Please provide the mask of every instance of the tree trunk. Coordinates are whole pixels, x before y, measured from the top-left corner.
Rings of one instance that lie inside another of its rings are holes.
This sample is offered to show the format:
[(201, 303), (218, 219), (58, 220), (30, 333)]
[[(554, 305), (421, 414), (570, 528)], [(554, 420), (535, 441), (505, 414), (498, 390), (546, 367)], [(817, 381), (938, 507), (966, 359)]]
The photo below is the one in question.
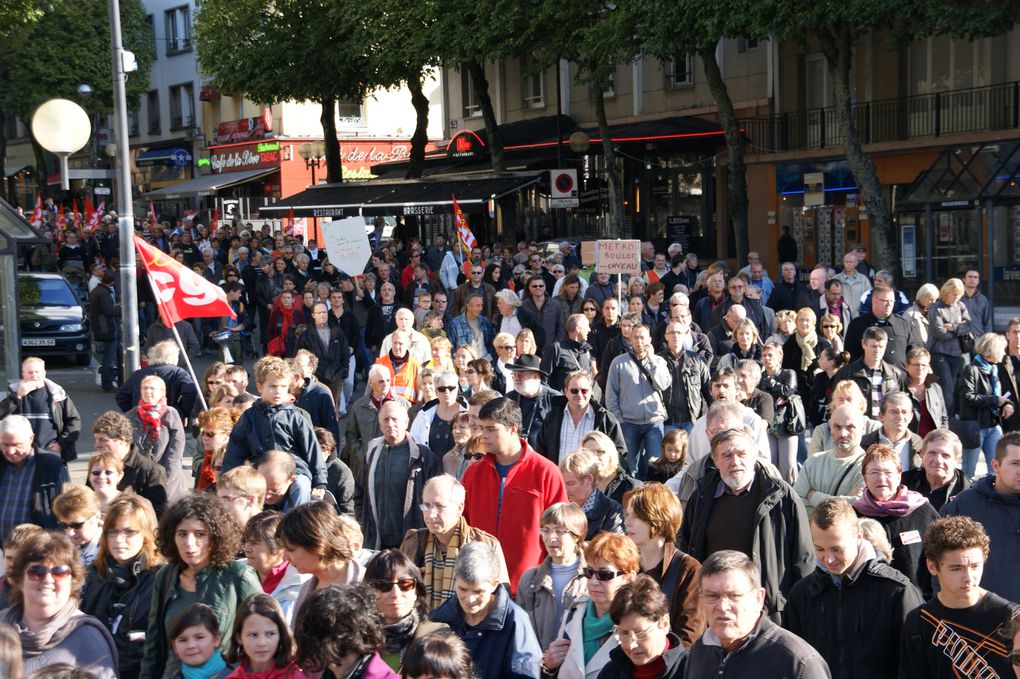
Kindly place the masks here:
[(853, 55), (853, 38), (848, 30), (841, 30), (834, 35), (827, 36), (822, 42), (829, 72), (833, 85), (834, 108), (842, 136), (848, 164), (861, 191), (864, 204), (867, 208), (871, 229), (873, 250), (880, 268), (890, 271), (896, 271), (897, 263), (893, 246), (894, 234), (890, 207), (873, 163), (862, 147), (853, 113), (850, 86), (850, 74)]
[(325, 97), (321, 102), (322, 110), (320, 119), (322, 124), (325, 149), (325, 156), (327, 172), (326, 179), (328, 183), (339, 183), (343, 182), (342, 173), (342, 164), (341, 151), (337, 134), (335, 114), (336, 110), (336, 96)]
[(622, 236), (624, 219), (622, 181), (615, 151), (610, 136), (610, 132), (605, 107), (604, 88), (594, 84), (596, 92), (595, 99), (596, 116), (602, 145), (608, 191), (609, 208), (607, 218), (603, 223), (600, 236), (605, 238)]
[(7, 139), (5, 134), (7, 115), (0, 111), (0, 172), (4, 172), (4, 176), (0, 177), (0, 195), (10, 203), (13, 196), (8, 193), (9, 188), (9, 184), (4, 168), (6, 163)]
[(411, 179), (421, 178), (424, 166), (425, 150), (428, 141), (427, 131), (429, 111), (429, 100), (424, 94), (421, 79), (423, 74), (419, 73), (416, 77), (409, 78), (407, 82), (411, 95), (411, 101), (416, 113), (416, 127), (411, 139), (409, 163), (405, 179)]
[(737, 261), (743, 261), (749, 249), (748, 212), (748, 197), (743, 135), (740, 130), (740, 122), (736, 113), (716, 57), (715, 46), (699, 50), (708, 86), (716, 103), (718, 114), (723, 126), (728, 159), (727, 174), (727, 209), (734, 231)]
[(487, 134), (493, 172), (506, 172), (506, 167), (503, 145), (489, 91), (488, 84), (485, 74), (484, 65), (476, 61), (469, 61), (464, 64), (469, 71), (482, 112)]
[(60, 191), (59, 185), (51, 192), (50, 188), (47, 181), (47, 176), (46, 152), (33, 135), (30, 137), (36, 163), (36, 169), (39, 191), (44, 199), (51, 197), (53, 193)]

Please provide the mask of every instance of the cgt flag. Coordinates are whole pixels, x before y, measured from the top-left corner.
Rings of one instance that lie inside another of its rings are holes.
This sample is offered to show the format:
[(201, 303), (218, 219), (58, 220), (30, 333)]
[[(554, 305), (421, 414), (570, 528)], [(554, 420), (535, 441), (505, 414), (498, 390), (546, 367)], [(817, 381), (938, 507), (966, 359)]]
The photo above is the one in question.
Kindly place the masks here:
[(457, 201), (455, 195), (451, 194), (453, 202), (455, 226), (458, 234), (462, 249), (466, 255), (470, 255), (472, 248), (476, 246), (477, 242)]
[(139, 256), (147, 271), (156, 296), (161, 317), (169, 327), (182, 319), (205, 317), (218, 317), (227, 316), (236, 319), (236, 315), (227, 302), (226, 295), (222, 289), (198, 275), (138, 236), (134, 236), (134, 243)]
[(32, 213), (30, 223), (37, 228), (42, 226), (44, 208), (43, 207), (43, 202), (41, 197), (41, 193), (37, 193), (37, 197), (34, 209)]

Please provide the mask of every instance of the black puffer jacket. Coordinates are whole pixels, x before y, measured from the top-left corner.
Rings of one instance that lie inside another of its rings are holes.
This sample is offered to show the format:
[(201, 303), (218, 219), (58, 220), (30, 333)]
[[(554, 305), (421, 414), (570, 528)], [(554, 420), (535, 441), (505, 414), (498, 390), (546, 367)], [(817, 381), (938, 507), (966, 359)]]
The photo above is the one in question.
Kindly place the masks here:
[(990, 375), (982, 371), (974, 362), (965, 366), (958, 377), (955, 387), (956, 402), (959, 416), (961, 420), (977, 421), (980, 428), (990, 428), (1000, 424), (999, 397), (995, 396)]
[(870, 559), (854, 577), (843, 577), (838, 588), (830, 574), (820, 568), (793, 586), (786, 610), (786, 627), (813, 646), (828, 663), (835, 679), (853, 679), (859, 677), (874, 679), (896, 679), (898, 671), (898, 660), (901, 630), (907, 613), (922, 603), (920, 593), (899, 571), (876, 559)]
[(109, 564), (102, 575), (98, 572), (95, 563), (89, 566), (80, 606), (81, 611), (97, 618), (111, 631), (118, 651), (120, 679), (135, 679), (139, 676), (152, 597), (155, 568), (145, 568), (145, 557), (139, 557), (129, 564)]
[(309, 477), (313, 487), (325, 487), (327, 483), (325, 462), (311, 423), (306, 412), (291, 404), (272, 406), (260, 399), (249, 409), (243, 413), (231, 432), (223, 462), (223, 473), (247, 462), (257, 465), (264, 453), (270, 450), (283, 450), (293, 453), (298, 473)]
[(684, 351), (676, 355), (667, 349), (658, 353), (666, 362), (671, 374), (671, 386), (664, 395), (667, 414), (667, 423), (675, 425), (696, 421), (706, 411), (706, 402), (704, 391), (710, 380), (709, 365), (694, 351)]

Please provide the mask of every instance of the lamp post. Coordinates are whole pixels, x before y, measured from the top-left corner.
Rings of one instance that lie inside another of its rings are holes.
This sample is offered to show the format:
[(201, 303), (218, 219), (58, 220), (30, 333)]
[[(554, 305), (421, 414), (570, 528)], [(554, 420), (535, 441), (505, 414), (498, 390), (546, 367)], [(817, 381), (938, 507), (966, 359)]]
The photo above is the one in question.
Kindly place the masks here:
[(83, 148), (88, 141), (92, 129), (88, 115), (83, 108), (76, 103), (66, 99), (51, 99), (39, 106), (33, 115), (31, 126), (33, 134), (43, 148), (59, 157), (62, 189), (67, 192), (70, 188), (68, 174), (68, 157)]
[[(312, 185), (316, 186), (316, 170), (320, 167), (325, 156), (325, 144), (322, 142), (305, 142), (300, 145), (298, 149), (299, 155), (304, 159), (307, 169), (311, 169), (311, 175)], [(317, 218), (312, 217), (312, 234), (319, 243), (317, 222)], [(309, 239), (306, 233), (306, 242)]]
[(94, 169), (98, 167), (99, 157), (99, 140), (98, 136), (99, 128), (99, 115), (97, 101), (94, 89), (92, 86), (86, 83), (80, 83), (76, 89), (78, 94), (83, 97), (90, 97), (92, 108), (92, 138), (91, 167)]

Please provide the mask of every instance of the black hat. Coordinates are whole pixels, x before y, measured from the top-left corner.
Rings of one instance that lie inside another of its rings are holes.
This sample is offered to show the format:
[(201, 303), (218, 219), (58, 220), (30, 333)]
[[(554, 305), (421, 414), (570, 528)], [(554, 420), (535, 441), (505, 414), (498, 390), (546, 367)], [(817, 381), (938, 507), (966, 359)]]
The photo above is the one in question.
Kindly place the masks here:
[(514, 362), (505, 365), (506, 369), (511, 371), (530, 372), (537, 372), (544, 377), (550, 377), (547, 373), (540, 368), (540, 360), (535, 354), (522, 354)]

